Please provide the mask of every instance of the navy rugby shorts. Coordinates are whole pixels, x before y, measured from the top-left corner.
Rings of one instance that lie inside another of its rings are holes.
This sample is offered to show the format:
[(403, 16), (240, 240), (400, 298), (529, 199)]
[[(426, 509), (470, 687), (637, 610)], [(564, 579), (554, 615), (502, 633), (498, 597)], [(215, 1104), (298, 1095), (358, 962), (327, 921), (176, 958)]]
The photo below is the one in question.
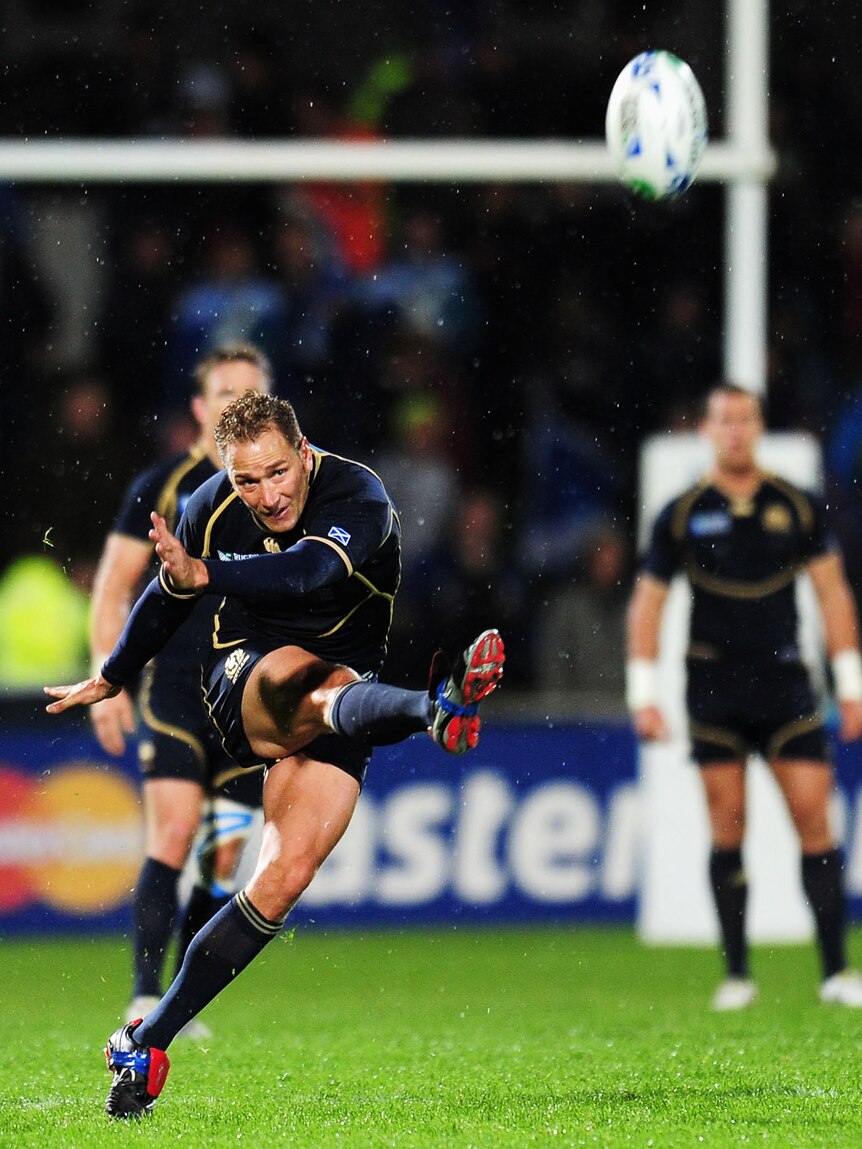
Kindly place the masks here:
[(196, 782), (209, 794), (218, 794), (252, 807), (260, 807), (262, 778), (260, 761), (256, 774), (239, 770), (222, 745), (221, 740), (209, 719), (201, 700), (199, 677), (195, 669), (183, 670), (161, 665), (157, 661), (147, 667), (142, 677), (138, 697), (139, 726), (138, 735), (138, 756), (141, 772), (145, 780), (174, 779)]
[[(262, 761), (249, 744), (242, 724), (241, 705), (244, 689), (251, 671), (264, 655), (283, 645), (283, 641), (275, 641), (269, 646), (258, 641), (228, 648), (212, 658), (204, 670), (202, 679), (204, 704), (227, 752), (243, 768), (252, 768)], [(315, 760), (329, 763), (339, 768), (363, 784), (372, 751), (371, 746), (346, 739), (336, 734), (321, 735), (303, 747), (301, 753)], [(277, 759), (264, 759), (264, 766), (270, 767)]]
[(688, 657), (687, 662), (687, 689), (686, 696), (692, 756), (697, 764), (743, 760), (756, 751), (769, 760), (780, 759), (829, 760), (829, 748), (824, 727), (807, 669), (801, 662), (782, 663), (778, 661), (747, 664), (731, 658), (702, 659)]

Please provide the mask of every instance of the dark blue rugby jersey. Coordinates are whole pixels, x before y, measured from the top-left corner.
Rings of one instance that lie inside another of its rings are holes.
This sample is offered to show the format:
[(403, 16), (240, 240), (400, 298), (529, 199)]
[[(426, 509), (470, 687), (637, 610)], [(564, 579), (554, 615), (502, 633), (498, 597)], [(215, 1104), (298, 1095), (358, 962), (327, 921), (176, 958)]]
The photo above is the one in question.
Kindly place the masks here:
[[(345, 663), (361, 673), (378, 671), (385, 656), (394, 598), (400, 578), (400, 524), (379, 476), (359, 463), (315, 449), (307, 501), (297, 526), (290, 532), (271, 534), (242, 502), (224, 472), (213, 477), (194, 493), (180, 521), (177, 534), (190, 553), (207, 561), (211, 584), (203, 598), (210, 606), (212, 648), (218, 650), (260, 639), (266, 643), (295, 644), (327, 660)], [(115, 651), (104, 666), (107, 679), (122, 683), (142, 665), (197, 600), (172, 590), (160, 579), (151, 583), (135, 610)]]
[(681, 571), (688, 579), (692, 589), (690, 644), (707, 656), (711, 653), (790, 660), (798, 657), (798, 616), (795, 588), (796, 577), (810, 561), (838, 548), (826, 529), (823, 505), (814, 496), (773, 475), (764, 475), (760, 486), (751, 500), (730, 499), (704, 480), (666, 506), (656, 520), (642, 569), (665, 583)]
[[(203, 449), (197, 445), (184, 454), (150, 467), (135, 478), (127, 489), (112, 532), (149, 543), (150, 513), (155, 510), (166, 519), (169, 529), (175, 531), (181, 515), (194, 491), (217, 472), (217, 468)], [(190, 657), (199, 662), (203, 652), (208, 649), (212, 630), (212, 603), (202, 600), (161, 652), (167, 665), (174, 666), (177, 660)], [(158, 567), (154, 557), (154, 571)]]

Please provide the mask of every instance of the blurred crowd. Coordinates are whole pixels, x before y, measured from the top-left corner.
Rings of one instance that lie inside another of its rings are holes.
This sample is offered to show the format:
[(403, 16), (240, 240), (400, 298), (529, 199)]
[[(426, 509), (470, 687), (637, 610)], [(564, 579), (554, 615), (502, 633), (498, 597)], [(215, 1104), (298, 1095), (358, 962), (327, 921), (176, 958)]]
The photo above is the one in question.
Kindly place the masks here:
[[(6, 337), (0, 403), (0, 454), (8, 505), (0, 559), (0, 642), (10, 588), (34, 585), (21, 575), (23, 558), (63, 570), (80, 606), (127, 480), (146, 464), (187, 447), (194, 430), (188, 411), (193, 363), (218, 343), (242, 338), (262, 346), (273, 362), (278, 393), (292, 400), (311, 442), (369, 463), (385, 479), (404, 521), (404, 571), (388, 675), (420, 682), (435, 644), (457, 647), (485, 624), (506, 630), (514, 686), (621, 697), (623, 613), (632, 575), (638, 447), (654, 431), (694, 428), (701, 397), (722, 371), (723, 192), (705, 183), (675, 203), (646, 206), (610, 185), (318, 183), (0, 186), (0, 322)], [(659, 6), (659, 16), (590, 0), (566, 6), (521, 0), (456, 5), (372, 3), (345, 35), (329, 36), (328, 21), (346, 20), (338, 4), (292, 5), (290, 20), (266, 2), (224, 5), (223, 18), (202, 28), (153, 4), (12, 3), (5, 18), (10, 55), (0, 81), (0, 134), (11, 137), (282, 138), (598, 138), (609, 86), (626, 60), (646, 46), (670, 47), (690, 61), (706, 92), (713, 136), (722, 135), (721, 7), (702, 0)], [(862, 205), (858, 165), (859, 94), (849, 89), (860, 18), (848, 3), (825, 15), (798, 1), (787, 6), (773, 29), (772, 136), (781, 164), (770, 194), (769, 422), (773, 428), (807, 430), (824, 446), (829, 502), (857, 590), (862, 584), (859, 469), (862, 464)]]

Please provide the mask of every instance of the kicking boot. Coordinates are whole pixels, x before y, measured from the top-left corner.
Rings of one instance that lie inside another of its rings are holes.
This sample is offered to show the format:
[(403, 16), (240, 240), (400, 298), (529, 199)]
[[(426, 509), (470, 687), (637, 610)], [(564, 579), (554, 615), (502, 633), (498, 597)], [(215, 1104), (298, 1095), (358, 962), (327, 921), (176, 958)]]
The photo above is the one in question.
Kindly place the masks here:
[(432, 686), (430, 691), (433, 703), (432, 736), (435, 742), (447, 752), (460, 755), (474, 748), (478, 744), (480, 727), (477, 704), (496, 689), (502, 676), (505, 657), (503, 639), (496, 629), (485, 630), (465, 651), (458, 655), (447, 676), (440, 681), (437, 676), (441, 667), (437, 656), (432, 664)]
[(117, 1029), (108, 1039), (105, 1050), (108, 1069), (113, 1072), (113, 1079), (104, 1111), (112, 1118), (140, 1118), (151, 1111), (165, 1083), (170, 1065), (169, 1059), (164, 1051), (139, 1045), (131, 1036), (131, 1032), (142, 1019), (138, 1019)]

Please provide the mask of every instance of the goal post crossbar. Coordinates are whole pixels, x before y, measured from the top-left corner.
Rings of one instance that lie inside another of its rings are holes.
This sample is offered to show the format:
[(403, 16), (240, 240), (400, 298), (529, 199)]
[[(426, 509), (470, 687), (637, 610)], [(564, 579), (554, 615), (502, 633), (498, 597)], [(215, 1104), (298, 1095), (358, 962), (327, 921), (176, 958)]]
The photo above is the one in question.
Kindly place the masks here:
[[(0, 140), (0, 180), (7, 182), (220, 182), (394, 180), (398, 181), (529, 182), (557, 181), (610, 182), (616, 179), (614, 164), (603, 142), (454, 140), (438, 141), (351, 141), (275, 140), (263, 142), (129, 139), (117, 140)], [(697, 181), (748, 182), (759, 183), (770, 178), (776, 167), (772, 150), (715, 142), (707, 145)]]

